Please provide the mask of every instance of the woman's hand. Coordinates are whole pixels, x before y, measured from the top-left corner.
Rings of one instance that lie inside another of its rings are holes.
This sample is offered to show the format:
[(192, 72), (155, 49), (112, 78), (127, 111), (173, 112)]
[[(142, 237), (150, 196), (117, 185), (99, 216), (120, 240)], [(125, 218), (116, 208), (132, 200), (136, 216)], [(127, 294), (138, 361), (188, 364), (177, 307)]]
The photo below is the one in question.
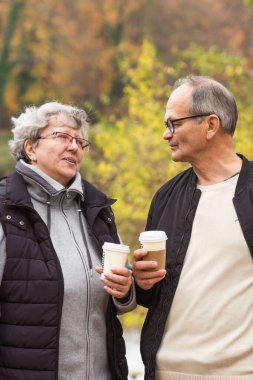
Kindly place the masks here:
[(122, 299), (127, 297), (129, 294), (130, 289), (132, 284), (132, 278), (130, 270), (126, 268), (115, 268), (111, 269), (111, 273), (104, 274), (101, 267), (96, 267), (95, 269), (97, 273), (102, 274), (100, 278), (104, 285), (104, 289), (105, 289), (107, 293), (118, 299)]

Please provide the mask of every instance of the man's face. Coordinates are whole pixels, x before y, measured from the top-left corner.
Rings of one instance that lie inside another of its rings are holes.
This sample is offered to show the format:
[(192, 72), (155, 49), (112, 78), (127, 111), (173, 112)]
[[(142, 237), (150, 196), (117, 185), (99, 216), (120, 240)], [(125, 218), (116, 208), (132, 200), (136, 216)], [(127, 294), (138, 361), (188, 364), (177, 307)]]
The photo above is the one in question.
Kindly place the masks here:
[[(167, 127), (163, 135), (163, 138), (168, 141), (170, 147), (172, 152), (172, 160), (179, 162), (188, 162), (192, 164), (195, 162), (201, 152), (205, 147), (205, 129), (203, 127), (205, 119), (200, 123), (194, 118), (173, 122), (174, 129), (174, 134)], [(192, 88), (185, 84), (176, 89), (171, 95), (168, 101), (164, 118), (165, 121), (169, 119), (172, 121), (176, 119), (184, 118), (191, 116), (188, 111), (190, 103)]]

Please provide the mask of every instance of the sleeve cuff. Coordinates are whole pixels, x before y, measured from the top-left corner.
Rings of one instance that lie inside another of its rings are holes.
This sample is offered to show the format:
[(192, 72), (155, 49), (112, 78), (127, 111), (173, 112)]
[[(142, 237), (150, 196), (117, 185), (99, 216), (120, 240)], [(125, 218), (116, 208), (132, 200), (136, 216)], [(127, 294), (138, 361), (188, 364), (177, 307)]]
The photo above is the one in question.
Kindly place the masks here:
[(113, 299), (114, 305), (116, 306), (117, 312), (118, 315), (125, 314), (123, 313), (129, 312), (135, 309), (137, 305), (136, 298), (135, 284), (132, 276), (132, 284), (131, 286), (129, 295), (126, 301), (124, 303), (124, 298), (122, 301), (119, 299), (114, 298), (116, 297), (112, 297)]

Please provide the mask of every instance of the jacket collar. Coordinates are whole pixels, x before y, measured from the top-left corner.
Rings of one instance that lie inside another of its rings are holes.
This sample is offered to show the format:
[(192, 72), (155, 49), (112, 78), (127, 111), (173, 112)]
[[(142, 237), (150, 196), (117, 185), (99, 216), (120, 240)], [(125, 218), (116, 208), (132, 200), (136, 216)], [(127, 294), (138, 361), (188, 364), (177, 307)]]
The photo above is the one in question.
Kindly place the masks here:
[[(95, 219), (101, 209), (111, 206), (117, 200), (108, 198), (105, 194), (100, 191), (86, 180), (82, 180), (82, 184), (83, 190), (85, 194), (85, 198), (83, 204), (83, 210), (87, 219), (88, 223), (92, 226)], [(7, 205), (11, 205), (22, 206), (26, 207), (33, 208), (33, 205), (24, 180), (21, 174), (15, 171), (6, 179), (6, 192), (5, 201)]]
[(117, 201), (115, 199), (107, 198), (107, 197), (104, 193), (99, 190), (86, 180), (82, 180), (82, 184), (85, 191), (84, 210), (88, 223), (92, 226), (96, 217), (100, 211), (100, 210), (104, 208), (109, 207)]
[(235, 195), (237, 195), (245, 188), (249, 181), (253, 179), (253, 163), (250, 161), (244, 156), (240, 154), (237, 155), (242, 159), (242, 167), (240, 172), (239, 177), (236, 188), (235, 193)]
[[(253, 163), (246, 158), (246, 157), (241, 154), (237, 154), (242, 160), (242, 167), (239, 176), (235, 192), (236, 196), (237, 195), (242, 191), (249, 181), (249, 180), (253, 179)], [(191, 188), (196, 188), (197, 182), (197, 177), (192, 167), (189, 169), (189, 184)]]
[(6, 204), (9, 205), (25, 206), (26, 207), (33, 208), (32, 202), (21, 174), (17, 173), (18, 172), (13, 172), (8, 178), (7, 176), (6, 185)]

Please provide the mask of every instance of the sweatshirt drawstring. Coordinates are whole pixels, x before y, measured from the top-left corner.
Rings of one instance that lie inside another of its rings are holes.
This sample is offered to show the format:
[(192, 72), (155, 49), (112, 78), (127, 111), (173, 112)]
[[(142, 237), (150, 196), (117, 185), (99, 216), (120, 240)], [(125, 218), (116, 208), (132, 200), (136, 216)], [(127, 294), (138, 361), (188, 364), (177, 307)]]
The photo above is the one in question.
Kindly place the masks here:
[(50, 201), (50, 196), (51, 195), (47, 194), (47, 226), (50, 234), (51, 224), (51, 216)]
[(88, 246), (86, 237), (83, 224), (82, 217), (81, 202), (79, 197), (79, 209), (77, 210), (79, 215), (80, 226), (83, 239), (87, 254), (88, 260), (91, 276), (92, 278), (93, 274), (92, 265), (92, 261), (90, 253)]

